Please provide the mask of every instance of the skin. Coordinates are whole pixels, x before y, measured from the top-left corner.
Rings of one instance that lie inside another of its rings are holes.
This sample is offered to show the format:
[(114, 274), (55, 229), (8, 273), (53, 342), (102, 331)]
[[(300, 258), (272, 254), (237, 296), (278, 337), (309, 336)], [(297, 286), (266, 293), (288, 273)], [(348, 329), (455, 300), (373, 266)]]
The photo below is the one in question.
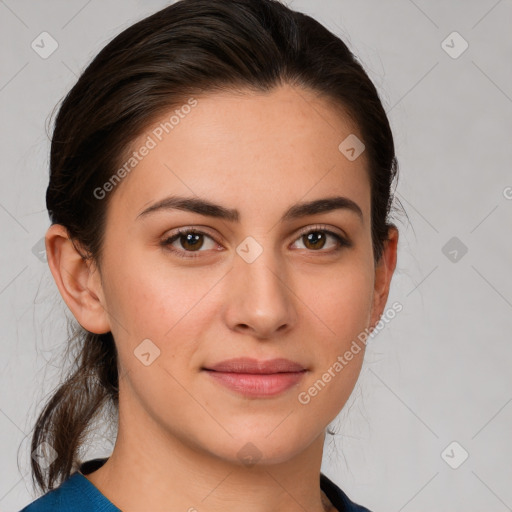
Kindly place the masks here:
[[(92, 333), (113, 332), (120, 360), (119, 429), (113, 453), (103, 467), (86, 476), (106, 497), (125, 512), (147, 510), (248, 511), (324, 511), (319, 479), (326, 426), (335, 419), (353, 390), (362, 365), (363, 349), (305, 406), (298, 401), (298, 394), (314, 384), (364, 329), (375, 325), (384, 311), (397, 258), (398, 231), (392, 227), (379, 265), (374, 265), (370, 225), (370, 190), (365, 153), (351, 162), (337, 148), (350, 133), (363, 138), (347, 116), (314, 93), (284, 85), (267, 94), (223, 92), (198, 97), (198, 105), (111, 191), (101, 266), (82, 259), (61, 225), (51, 225), (46, 236), (48, 261), (59, 290), (78, 322)], [(249, 398), (221, 386), (200, 368), (240, 355), (266, 360), (281, 356), (299, 362), (308, 369), (299, 384), (275, 397)], [(179, 210), (163, 210), (137, 218), (142, 210), (171, 194), (200, 197), (240, 211), (239, 223)], [(350, 210), (339, 209), (281, 223), (281, 215), (293, 204), (336, 195), (348, 197), (361, 207), (363, 220)], [(160, 244), (180, 227), (194, 227), (208, 234), (190, 249), (183, 237), (174, 241), (172, 247), (197, 258), (181, 258)], [(307, 241), (302, 232), (317, 231), (319, 225), (349, 239), (353, 245), (337, 249), (337, 241), (328, 234), (324, 244)], [(161, 351), (159, 356), (147, 367), (134, 355), (135, 348), (147, 338)], [(250, 264), (235, 250), (250, 235), (264, 251)], [(249, 442), (257, 448), (259, 460), (252, 466), (242, 463), (237, 452)], [(159, 120), (132, 145), (139, 149)]]

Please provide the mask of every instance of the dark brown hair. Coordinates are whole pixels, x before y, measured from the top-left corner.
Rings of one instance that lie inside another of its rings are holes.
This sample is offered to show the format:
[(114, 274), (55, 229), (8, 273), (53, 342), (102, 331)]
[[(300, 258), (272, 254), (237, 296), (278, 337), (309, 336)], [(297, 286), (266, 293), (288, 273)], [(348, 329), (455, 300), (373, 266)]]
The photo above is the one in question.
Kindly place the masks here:
[[(51, 144), (50, 177), (46, 200), (51, 222), (65, 226), (71, 238), (83, 251), (84, 258), (91, 258), (101, 268), (101, 253), (106, 211), (110, 194), (100, 201), (93, 192), (110, 179), (133, 142), (156, 119), (192, 96), (219, 91), (269, 91), (282, 83), (312, 91), (345, 110), (358, 127), (364, 142), (371, 188), (371, 226), (374, 260), (379, 262), (391, 223), (387, 220), (394, 199), (390, 187), (398, 172), (391, 129), (376, 89), (357, 59), (340, 39), (311, 17), (291, 10), (276, 0), (181, 0), (129, 27), (107, 44), (88, 66), (63, 101), (56, 117)], [(56, 459), (44, 470), (35, 458), (31, 459), (33, 481), (45, 492), (54, 488), (70, 476), (80, 463), (79, 451), (92, 421), (108, 406), (113, 420), (118, 406), (118, 372), (116, 348), (111, 333), (97, 335), (77, 326), (70, 342), (76, 342), (77, 353), (74, 366), (62, 384), (46, 403), (36, 422), (31, 447), (34, 452), (44, 441), (56, 451)]]

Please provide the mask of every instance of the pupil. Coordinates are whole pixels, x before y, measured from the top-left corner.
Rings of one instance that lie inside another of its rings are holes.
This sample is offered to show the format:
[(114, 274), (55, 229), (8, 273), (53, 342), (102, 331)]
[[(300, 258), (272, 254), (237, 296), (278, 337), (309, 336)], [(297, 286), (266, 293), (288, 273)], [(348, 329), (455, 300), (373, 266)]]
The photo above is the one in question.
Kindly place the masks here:
[[(192, 245), (197, 244), (198, 240), (198, 238), (202, 235), (198, 234), (188, 233), (190, 234), (185, 235), (186, 243), (188, 245)], [(195, 237), (196, 238), (195, 243), (193, 239), (193, 238)], [(193, 246), (192, 248), (194, 248)]]
[(318, 244), (318, 243), (323, 241), (323, 234), (319, 232), (314, 232), (307, 235), (306, 235), (308, 239), (308, 243), (312, 243), (314, 245)]

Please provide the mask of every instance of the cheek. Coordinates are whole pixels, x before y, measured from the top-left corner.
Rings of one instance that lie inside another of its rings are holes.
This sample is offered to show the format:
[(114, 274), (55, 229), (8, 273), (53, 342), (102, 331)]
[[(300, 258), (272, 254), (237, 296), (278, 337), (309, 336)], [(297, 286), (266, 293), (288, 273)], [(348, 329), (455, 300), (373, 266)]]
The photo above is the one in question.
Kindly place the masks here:
[(299, 295), (307, 307), (317, 319), (316, 323), (323, 325), (331, 345), (342, 347), (347, 338), (357, 334), (369, 325), (373, 294), (373, 277), (371, 265), (352, 265), (348, 262), (331, 271), (322, 273), (318, 272), (314, 275), (306, 274), (301, 277)]
[(145, 254), (134, 252), (127, 252), (120, 261), (108, 266), (108, 293), (106, 297), (109, 310), (115, 317), (132, 335), (161, 338), (181, 319), (191, 311), (200, 299), (213, 284), (213, 279), (201, 271), (172, 267), (163, 256), (153, 258), (148, 250)]
[(315, 284), (312, 294), (306, 295), (306, 288), (304, 284), (302, 295), (307, 297), (305, 327), (310, 323), (310, 332), (312, 339), (316, 339), (314, 356), (316, 360), (315, 369), (301, 390), (298, 402), (311, 413), (315, 411), (329, 418), (329, 422), (335, 418), (352, 392), (360, 372), (364, 356), (370, 318), (373, 293), (373, 285), (372, 266), (366, 265), (351, 266), (347, 265), (322, 277), (318, 276), (310, 282)]
[[(109, 279), (109, 293), (107, 299), (112, 320), (112, 330), (118, 349), (121, 366), (133, 376), (134, 382), (139, 382), (140, 386), (159, 389), (163, 387), (168, 390), (174, 387), (173, 380), (167, 370), (181, 382), (188, 381), (198, 361), (193, 357), (210, 322), (213, 308), (208, 308), (208, 291), (212, 289), (219, 278), (209, 273), (186, 269), (177, 269), (161, 263), (150, 264), (141, 262), (137, 263), (126, 256), (126, 260), (111, 268)], [(150, 352), (149, 360), (154, 361), (147, 369), (137, 355)]]

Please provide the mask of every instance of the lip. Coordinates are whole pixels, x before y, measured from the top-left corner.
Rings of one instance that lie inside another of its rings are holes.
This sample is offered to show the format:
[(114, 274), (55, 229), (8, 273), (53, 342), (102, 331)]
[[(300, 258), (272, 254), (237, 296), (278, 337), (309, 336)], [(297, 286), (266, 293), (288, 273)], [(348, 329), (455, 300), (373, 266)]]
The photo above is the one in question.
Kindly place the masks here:
[(264, 361), (248, 358), (234, 358), (203, 369), (209, 375), (218, 383), (244, 396), (264, 398), (278, 395), (298, 384), (308, 370), (298, 363), (283, 358)]
[(255, 374), (272, 374), (281, 373), (300, 372), (306, 370), (301, 364), (284, 358), (280, 358), (269, 360), (259, 360), (252, 358), (243, 357), (239, 358), (235, 358), (223, 361), (212, 366), (207, 367), (204, 369), (221, 372)]

